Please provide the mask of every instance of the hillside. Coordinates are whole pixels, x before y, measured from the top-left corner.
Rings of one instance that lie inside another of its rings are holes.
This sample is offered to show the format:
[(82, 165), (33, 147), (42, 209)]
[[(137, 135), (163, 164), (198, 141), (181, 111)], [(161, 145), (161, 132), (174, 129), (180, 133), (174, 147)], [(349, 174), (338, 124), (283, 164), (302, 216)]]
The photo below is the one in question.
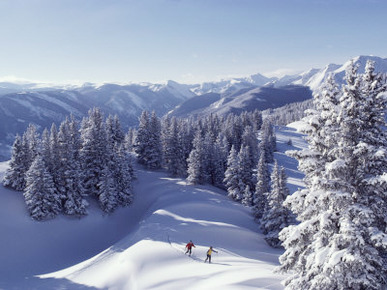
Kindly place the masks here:
[[(189, 186), (184, 180), (171, 178), (164, 171), (152, 172), (137, 168), (138, 179), (135, 185), (135, 202), (129, 207), (120, 209), (111, 215), (103, 215), (93, 202), (89, 209), (89, 215), (81, 219), (71, 218), (61, 216), (54, 220), (43, 222), (34, 222), (27, 215), (21, 193), (0, 187), (0, 255), (2, 259), (0, 266), (0, 289), (181, 289), (283, 289), (281, 282), (285, 276), (273, 273), (273, 269), (278, 265), (278, 258), (282, 251), (270, 248), (266, 243), (251, 215), (250, 210), (226, 197), (224, 191), (208, 186)], [(304, 147), (305, 143), (299, 134), (289, 127), (279, 128), (277, 135), (278, 149), (276, 157), (281, 165), (285, 166), (289, 176), (288, 185), (292, 192), (302, 185), (302, 174), (296, 170), (297, 162), (284, 154), (285, 150)], [(203, 264), (206, 251), (211, 244), (219, 252), (213, 256), (213, 264)], [(191, 259), (184, 255), (184, 246), (191, 239), (196, 245)], [(1, 173), (6, 168), (6, 164), (2, 162)], [(286, 144), (291, 137), (293, 146)]]

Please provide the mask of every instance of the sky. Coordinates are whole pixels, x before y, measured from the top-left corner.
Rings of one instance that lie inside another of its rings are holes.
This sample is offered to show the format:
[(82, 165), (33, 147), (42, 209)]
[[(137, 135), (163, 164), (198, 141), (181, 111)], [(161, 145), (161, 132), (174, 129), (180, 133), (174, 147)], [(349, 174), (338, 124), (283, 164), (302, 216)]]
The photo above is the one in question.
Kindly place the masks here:
[(383, 0), (125, 0), (0, 0), (0, 80), (26, 79), (43, 82), (63, 83), (102, 82), (161, 82), (173, 80), (183, 83), (195, 83), (218, 80), (223, 78), (261, 73), (267, 76), (276, 76), (298, 72), (314, 68), (321, 68), (330, 63), (341, 64), (358, 55), (371, 55), (387, 57), (386, 19), (387, 1)]

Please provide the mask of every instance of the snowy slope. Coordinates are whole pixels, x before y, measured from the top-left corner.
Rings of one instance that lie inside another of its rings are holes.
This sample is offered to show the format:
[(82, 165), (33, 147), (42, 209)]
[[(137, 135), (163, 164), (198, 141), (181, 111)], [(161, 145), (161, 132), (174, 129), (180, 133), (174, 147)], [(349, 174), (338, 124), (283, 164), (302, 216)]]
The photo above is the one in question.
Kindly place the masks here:
[[(228, 199), (223, 191), (209, 186), (191, 186), (186, 184), (184, 180), (170, 178), (165, 172), (150, 172), (139, 169), (135, 188), (136, 198), (134, 204), (127, 208), (120, 209), (110, 216), (103, 216), (93, 203), (90, 208), (90, 213), (86, 218), (76, 219), (61, 216), (54, 220), (43, 222), (32, 221), (27, 215), (21, 193), (0, 188), (0, 289), (282, 289), (283, 275), (273, 273), (273, 269), (278, 265), (278, 257), (283, 251), (270, 248), (265, 242), (248, 209)], [(294, 128), (284, 127), (277, 130), (278, 150), (276, 156), (280, 164), (287, 167), (291, 191), (302, 185), (302, 175), (296, 170), (297, 162), (283, 154), (288, 149), (301, 148), (306, 145)], [(219, 253), (213, 255), (213, 264), (203, 264), (206, 251), (211, 244)], [(184, 246), (191, 238), (195, 244), (192, 259), (184, 254)], [(1, 162), (0, 172), (4, 172), (6, 164)], [(290, 137), (294, 146), (286, 145)]]

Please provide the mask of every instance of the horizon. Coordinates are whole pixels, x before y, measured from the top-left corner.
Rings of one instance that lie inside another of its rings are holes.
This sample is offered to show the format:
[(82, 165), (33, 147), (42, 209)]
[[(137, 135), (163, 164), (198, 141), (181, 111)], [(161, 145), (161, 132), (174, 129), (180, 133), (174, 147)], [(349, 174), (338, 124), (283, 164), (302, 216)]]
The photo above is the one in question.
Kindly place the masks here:
[[(25, 0), (2, 0), (0, 4), (0, 21), (4, 46), (0, 52), (0, 80), (28, 81), (48, 84), (121, 83), (164, 83), (170, 79), (182, 84), (196, 84), (259, 74), (269, 77), (295, 74), (314, 68), (322, 68), (331, 63), (342, 64), (354, 57), (361, 55), (373, 55), (386, 58), (387, 41), (378, 33), (387, 29), (384, 14), (387, 9), (387, 2), (380, 0), (329, 1), (313, 0), (274, 1), (254, 0), (241, 0), (237, 2), (232, 0), (193, 1), (185, 0), (106, 1), (98, 0), (75, 1)], [(368, 19), (362, 22), (358, 19)]]
[(162, 85), (166, 84), (171, 81), (178, 83), (182, 85), (199, 85), (205, 83), (213, 83), (237, 79), (247, 78), (252, 76), (259, 75), (268, 78), (275, 78), (280, 79), (284, 77), (290, 77), (296, 75), (302, 74), (315, 69), (321, 70), (330, 65), (343, 65), (347, 62), (360, 57), (374, 57), (383, 59), (387, 59), (386, 57), (382, 57), (373, 55), (358, 55), (360, 56), (355, 56), (340, 64), (336, 63), (331, 63), (327, 64), (322, 67), (312, 67), (306, 70), (302, 71), (292, 71), (284, 69), (280, 69), (271, 73), (265, 74), (258, 72), (252, 74), (246, 75), (232, 75), (212, 80), (208, 80), (201, 82), (184, 82), (186, 83), (181, 82), (171, 79), (155, 82), (143, 81), (137, 81), (139, 82), (131, 81), (126, 82), (120, 81), (106, 81), (96, 82), (84, 81), (77, 80), (70, 82), (51, 82), (47, 81), (18, 78), (15, 76), (10, 76), (0, 77), (0, 83), (7, 83), (19, 85), (35, 85), (37, 89), (39, 87), (43, 88), (59, 86), (57, 87), (64, 87), (69, 86), (78, 87), (90, 85), (93, 86), (101, 86), (105, 84), (128, 85), (134, 84), (147, 85)]

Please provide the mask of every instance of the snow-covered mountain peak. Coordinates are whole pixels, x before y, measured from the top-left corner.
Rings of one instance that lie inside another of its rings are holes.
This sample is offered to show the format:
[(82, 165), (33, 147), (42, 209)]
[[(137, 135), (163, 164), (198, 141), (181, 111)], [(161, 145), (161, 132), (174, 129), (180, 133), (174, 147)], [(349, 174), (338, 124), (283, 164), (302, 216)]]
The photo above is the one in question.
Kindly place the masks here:
[(310, 87), (314, 91), (318, 91), (321, 86), (331, 73), (338, 84), (344, 84), (344, 78), (346, 71), (352, 63), (358, 66), (358, 72), (363, 73), (365, 69), (366, 64), (369, 59), (375, 62), (375, 70), (378, 72), (382, 72), (387, 73), (387, 59), (379, 57), (373, 56), (368, 56), (362, 55), (353, 58), (341, 65), (333, 64), (329, 64), (322, 69), (318, 71), (312, 76), (311, 75), (310, 79), (304, 84)]

